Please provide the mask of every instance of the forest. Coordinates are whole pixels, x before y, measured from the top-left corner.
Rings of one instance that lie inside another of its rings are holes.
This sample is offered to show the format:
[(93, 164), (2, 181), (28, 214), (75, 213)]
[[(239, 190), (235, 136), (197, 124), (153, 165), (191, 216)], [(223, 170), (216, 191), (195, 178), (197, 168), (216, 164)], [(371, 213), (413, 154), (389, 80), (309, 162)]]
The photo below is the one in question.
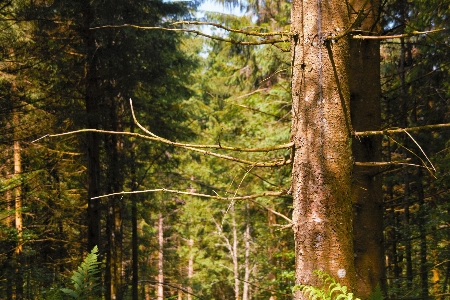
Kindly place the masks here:
[(450, 6), (447, 0), (213, 0), (224, 12), (201, 11), (204, 0), (1, 0), (0, 11), (0, 299), (195, 300), (374, 299), (450, 299)]

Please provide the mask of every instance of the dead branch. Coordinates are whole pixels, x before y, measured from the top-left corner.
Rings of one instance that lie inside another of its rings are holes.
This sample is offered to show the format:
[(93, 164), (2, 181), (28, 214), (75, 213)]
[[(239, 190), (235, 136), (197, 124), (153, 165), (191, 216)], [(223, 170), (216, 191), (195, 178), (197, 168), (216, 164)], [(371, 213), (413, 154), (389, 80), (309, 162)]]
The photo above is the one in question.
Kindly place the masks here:
[(356, 136), (369, 136), (382, 135), (386, 135), (394, 133), (403, 133), (406, 131), (411, 132), (422, 131), (420, 130), (434, 129), (445, 128), (450, 127), (450, 123), (445, 123), (447, 124), (441, 124), (427, 125), (414, 127), (404, 128), (387, 129), (383, 130), (376, 131), (372, 131), (354, 132), (353, 135)]
[(283, 37), (278, 39), (274, 38), (265, 38), (261, 40), (257, 41), (240, 41), (235, 39), (219, 37), (219, 36), (210, 35), (198, 30), (178, 28), (171, 28), (155, 26), (141, 26), (130, 24), (125, 24), (121, 25), (107, 25), (89, 28), (93, 30), (108, 28), (121, 28), (128, 27), (145, 30), (156, 30), (176, 32), (185, 32), (194, 34), (212, 39), (230, 43), (234, 44), (245, 45), (254, 45), (273, 44), (280, 43), (289, 42), (289, 37)]
[(427, 35), (429, 34), (447, 30), (446, 28), (442, 28), (442, 29), (431, 30), (427, 31), (414, 31), (411, 33), (406, 33), (397, 35), (381, 36), (375, 36), (357, 34), (351, 36), (354, 39), (368, 40), (366, 39), (377, 40), (395, 39), (411, 37), (419, 35)]
[(237, 33), (245, 35), (254, 36), (264, 37), (277, 36), (289, 36), (292, 34), (288, 31), (274, 32), (268, 32), (264, 33), (255, 31), (248, 31), (239, 29), (235, 29), (224, 26), (222, 24), (210, 22), (194, 21), (179, 21), (171, 24), (172, 25), (188, 25), (211, 26), (225, 30), (225, 31)]
[(177, 194), (194, 196), (199, 197), (211, 199), (231, 201), (246, 200), (254, 199), (262, 197), (271, 196), (271, 197), (278, 196), (282, 196), (287, 194), (283, 191), (279, 192), (268, 191), (256, 194), (249, 195), (243, 196), (223, 197), (218, 195), (213, 195), (197, 193), (184, 191), (175, 190), (163, 188), (159, 188), (157, 189), (151, 189), (136, 191), (124, 191), (115, 193), (107, 194), (90, 198), (95, 199), (103, 198), (120, 195), (135, 194), (155, 192), (165, 192)]
[[(108, 134), (127, 135), (164, 143), (174, 146), (186, 149), (206, 155), (212, 156), (232, 161), (243, 163), (249, 165), (253, 165), (256, 167), (272, 167), (288, 165), (292, 163), (292, 159), (282, 159), (265, 162), (257, 162), (241, 159), (231, 156), (217, 153), (207, 150), (199, 149), (202, 148), (211, 148), (229, 150), (247, 152), (265, 152), (293, 147), (291, 143), (275, 147), (278, 149), (270, 148), (260, 148), (256, 151), (259, 148), (242, 148), (226, 147), (219, 145), (192, 145), (173, 142), (156, 136), (148, 136), (136, 133), (112, 131), (95, 129), (82, 129), (78, 130), (57, 134), (48, 134), (32, 142), (35, 142), (47, 137), (55, 137), (86, 132), (92, 132)], [(289, 147), (285, 146), (289, 145)]]

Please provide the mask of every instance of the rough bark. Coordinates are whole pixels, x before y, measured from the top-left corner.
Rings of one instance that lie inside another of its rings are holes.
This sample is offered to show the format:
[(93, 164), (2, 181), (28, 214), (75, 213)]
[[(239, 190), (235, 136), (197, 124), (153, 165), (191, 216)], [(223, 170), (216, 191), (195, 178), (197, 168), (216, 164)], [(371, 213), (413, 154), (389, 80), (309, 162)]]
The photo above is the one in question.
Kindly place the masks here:
[[(379, 168), (354, 166), (353, 171), (352, 189), (355, 266), (357, 277), (357, 289), (359, 297), (366, 298), (372, 293), (378, 284), (382, 284), (384, 276), (383, 243), (383, 207), (382, 180)], [(377, 130), (381, 129), (381, 115), (380, 100), (381, 96), (380, 75), (380, 44), (378, 40), (366, 40), (362, 41), (350, 39), (350, 68), (351, 116), (353, 128), (357, 132), (362, 131)], [(377, 34), (379, 30), (379, 1), (354, 0), (350, 2), (352, 9), (351, 14), (355, 18), (362, 13), (365, 17), (359, 27), (353, 29), (355, 33), (362, 33), (366, 35)], [(376, 162), (381, 161), (381, 136), (376, 136), (353, 138), (352, 147), (354, 160), (358, 162)]]
[[(296, 258), (296, 284), (318, 285), (313, 270), (322, 270), (337, 278), (339, 282), (353, 290), (355, 283), (352, 222), (351, 187), (352, 155), (351, 150), (351, 128), (349, 110), (348, 55), (349, 51), (348, 38), (342, 38), (332, 42), (326, 39), (331, 35), (339, 35), (349, 28), (350, 23), (345, 1), (337, 0), (326, 1), (296, 0), (292, 2), (291, 30), (293, 34), (291, 50), (292, 60), (292, 91), (293, 111), (292, 138), (295, 144), (295, 152), (292, 175), (293, 215)], [(305, 299), (300, 291), (295, 294), (296, 299)]]

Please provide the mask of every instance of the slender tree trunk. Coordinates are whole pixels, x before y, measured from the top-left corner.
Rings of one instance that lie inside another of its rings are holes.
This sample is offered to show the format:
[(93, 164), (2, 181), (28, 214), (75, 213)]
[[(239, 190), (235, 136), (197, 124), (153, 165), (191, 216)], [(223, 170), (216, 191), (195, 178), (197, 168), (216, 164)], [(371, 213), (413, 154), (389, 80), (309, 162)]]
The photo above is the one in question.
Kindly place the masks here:
[(250, 260), (251, 242), (250, 225), (249, 221), (248, 208), (248, 202), (246, 206), (247, 213), (247, 217), (246, 228), (244, 235), (245, 247), (244, 272), (243, 293), (242, 300), (249, 300), (250, 293), (249, 288), (249, 282), (251, 269), (250, 266)]
[[(295, 145), (295, 152), (292, 175), (293, 213), (293, 223), (296, 258), (296, 284), (319, 285), (318, 281), (313, 274), (313, 270), (322, 270), (337, 278), (339, 282), (353, 290), (356, 284), (354, 264), (352, 218), (351, 189), (352, 156), (351, 145), (351, 129), (349, 109), (348, 55), (349, 51), (348, 38), (344, 37), (332, 42), (327, 40), (328, 35), (344, 33), (350, 24), (346, 2), (341, 0), (320, 1), (314, 0), (293, 0), (292, 5), (291, 30), (293, 34), (291, 43), (292, 67), (292, 114), (293, 118), (292, 131), (292, 138)], [(295, 295), (295, 299), (307, 299), (299, 290)]]
[[(107, 269), (110, 273), (107, 278), (107, 291), (110, 290), (110, 295), (106, 294), (108, 299), (122, 299), (123, 296), (122, 281), (123, 276), (122, 271), (122, 224), (123, 196), (114, 196), (108, 198), (107, 228), (106, 230), (108, 242), (107, 252), (110, 254), (107, 257)], [(108, 186), (107, 193), (116, 193), (123, 190), (123, 151), (122, 142), (119, 136), (115, 135), (110, 135), (105, 137), (106, 156), (108, 164), (108, 169), (106, 181)], [(105, 120), (104, 128), (108, 128), (113, 131), (122, 131), (120, 119), (121, 115), (118, 111), (120, 107), (121, 97), (110, 96), (108, 104), (109, 115)], [(114, 81), (110, 81), (111, 89), (114, 90)]]
[[(139, 265), (138, 254), (138, 222), (137, 199), (137, 195), (132, 193), (131, 198), (131, 214), (132, 236), (132, 300), (138, 300)], [(131, 170), (130, 169), (131, 177), (131, 190), (135, 191), (138, 187), (136, 172), (136, 165), (135, 144), (133, 141), (130, 148)], [(134, 123), (132, 119), (131, 122), (130, 132), (134, 132)]]
[[(11, 249), (15, 249), (14, 248), (9, 241), (8, 243), (5, 243), (7, 248), (7, 256), (5, 264), (6, 286), (6, 300), (13, 300), (14, 275), (13, 277), (15, 267), (14, 269), (13, 257)], [(11, 190), (7, 190), (5, 193), (5, 200), (7, 204), (7, 210), (8, 214), (14, 210), (14, 203), (13, 203)], [(15, 222), (13, 216), (9, 216), (6, 220), (6, 226), (9, 228), (15, 228)], [(6, 172), (6, 178), (10, 179), (11, 173), (9, 167)], [(7, 164), (9, 165), (11, 161), (8, 158)]]
[[(403, 236), (405, 243), (406, 272), (407, 288), (408, 290), (412, 290), (413, 286), (413, 278), (412, 255), (411, 243), (410, 216), (409, 205), (410, 207), (410, 175), (408, 169), (404, 167), (403, 172), (403, 183), (404, 187), (403, 204), (404, 209), (403, 218), (404, 225)], [(402, 127), (406, 129), (409, 125), (408, 118), (408, 99), (405, 75), (406, 71), (406, 47), (404, 38), (401, 38), (401, 48), (399, 72), (400, 76), (402, 105)], [(408, 138), (406, 135), (403, 139), (403, 146), (407, 148), (408, 146)], [(403, 148), (403, 159), (407, 159), (409, 151)]]
[[(372, 167), (354, 166), (353, 171), (352, 190), (355, 263), (358, 297), (367, 298), (374, 290), (378, 284), (383, 284), (384, 273), (383, 228), (383, 207), (382, 180), (380, 170)], [(380, 44), (378, 40), (360, 40), (350, 39), (350, 73), (351, 113), (353, 128), (356, 131), (381, 130), (381, 115), (380, 100), (381, 96), (380, 73)], [(363, 33), (364, 35), (377, 34), (379, 29), (379, 1), (354, 0), (350, 2), (354, 18), (362, 12), (366, 16), (358, 28), (354, 28), (354, 32)], [(352, 147), (354, 160), (358, 162), (372, 162), (381, 161), (381, 137), (369, 137), (353, 138)]]
[(417, 195), (419, 203), (418, 220), (417, 221), (420, 239), (420, 268), (421, 290), (421, 296), (424, 300), (429, 298), (428, 271), (427, 250), (426, 222), (426, 215), (427, 217), (426, 207), (424, 199), (425, 198), (423, 186), (422, 181), (423, 173), (421, 169), (418, 168), (416, 176), (416, 183)]
[[(403, 236), (405, 243), (406, 274), (407, 286), (408, 291), (413, 289), (413, 281), (412, 252), (411, 245), (410, 214), (409, 208), (410, 204), (410, 175), (408, 169), (404, 167), (403, 172), (403, 183), (404, 187), (403, 204), (404, 209), (403, 220), (404, 223)], [(401, 126), (406, 129), (409, 125), (408, 114), (409, 116), (408, 106), (409, 100), (406, 83), (407, 52), (405, 38), (400, 38), (400, 59), (398, 73), (399, 71), (400, 82), (401, 112), (402, 115)], [(408, 15), (407, 17), (408, 4), (407, 0), (400, 0), (400, 20), (403, 24), (402, 25), (407, 23)], [(408, 148), (408, 137), (405, 135), (402, 141), (404, 147)], [(407, 160), (408, 152), (406, 149), (402, 149), (403, 153), (403, 158)]]
[(231, 252), (233, 262), (234, 282), (234, 284), (235, 300), (239, 300), (240, 298), (240, 288), (239, 271), (238, 250), (238, 242), (237, 227), (235, 215), (235, 206), (233, 201), (230, 206), (230, 210), (229, 212), (231, 216), (232, 220), (233, 243), (232, 244), (232, 254)]
[[(15, 251), (15, 256), (17, 264), (16, 277), (16, 282), (15, 299), (19, 300), (23, 298), (23, 276), (24, 272), (23, 263), (23, 228), (22, 205), (22, 185), (18, 185), (15, 189), (14, 199), (15, 207), (15, 226), (17, 233), (17, 239)], [(22, 171), (21, 158), (21, 148), (19, 140), (18, 131), (20, 125), (20, 121), (19, 114), (15, 109), (13, 113), (14, 141), (13, 148), (14, 174), (16, 177), (21, 176)]]
[[(268, 218), (268, 226), (270, 231), (270, 235), (275, 238), (275, 234), (273, 228), (276, 223), (276, 216), (273, 212), (269, 211), (267, 216)], [(275, 264), (275, 260), (273, 255), (276, 251), (276, 249), (274, 246), (270, 245), (268, 251), (268, 259), (270, 264)], [(268, 287), (271, 292), (271, 295), (269, 299), (270, 300), (276, 300), (277, 298), (276, 293), (275, 295), (276, 287), (272, 285)], [(276, 274), (274, 274), (271, 270), (267, 275), (267, 279), (274, 282), (276, 281)], [(271, 209), (275, 210), (275, 206), (272, 206)]]
[(164, 290), (163, 286), (164, 280), (163, 261), (164, 257), (163, 255), (164, 247), (164, 219), (162, 213), (160, 212), (158, 216), (158, 265), (157, 286), (157, 299), (159, 300), (163, 300), (164, 298)]
[(192, 296), (191, 294), (193, 291), (191, 284), (192, 285), (191, 281), (192, 281), (194, 274), (194, 254), (193, 249), (194, 241), (193, 239), (189, 239), (188, 242), (188, 246), (190, 247), (190, 251), (188, 265), (188, 270), (187, 274), (189, 285), (187, 289), (190, 294), (187, 294), (187, 300), (192, 300)]
[[(85, 103), (87, 119), (87, 128), (98, 129), (100, 120), (99, 101), (97, 70), (95, 52), (96, 52), (95, 37), (95, 31), (89, 30), (94, 20), (94, 11), (91, 6), (89, 1), (85, 0), (85, 8), (83, 12), (84, 21), (82, 34), (84, 38), (85, 56)], [(100, 206), (100, 199), (91, 199), (100, 195), (100, 144), (98, 135), (91, 132), (87, 134), (87, 161), (88, 201), (87, 215), (88, 231), (88, 251), (91, 251), (95, 245), (99, 247), (101, 254), (103, 250), (101, 246), (100, 231), (100, 219), (101, 215)]]

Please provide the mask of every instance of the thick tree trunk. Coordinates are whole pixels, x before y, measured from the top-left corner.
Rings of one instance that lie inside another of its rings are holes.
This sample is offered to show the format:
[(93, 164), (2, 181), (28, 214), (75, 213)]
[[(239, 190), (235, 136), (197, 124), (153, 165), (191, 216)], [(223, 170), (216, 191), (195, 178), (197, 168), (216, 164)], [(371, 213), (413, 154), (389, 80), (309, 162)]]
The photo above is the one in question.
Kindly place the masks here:
[[(293, 112), (292, 138), (295, 144), (295, 152), (292, 175), (293, 215), (296, 258), (296, 284), (318, 285), (318, 281), (313, 274), (313, 270), (322, 270), (337, 278), (339, 282), (353, 290), (355, 286), (352, 219), (351, 188), (352, 155), (351, 148), (351, 128), (349, 110), (348, 54), (349, 50), (348, 39), (344, 37), (332, 42), (327, 40), (327, 36), (343, 34), (349, 27), (350, 23), (345, 1), (339, 0), (321, 1), (313, 0), (294, 0), (292, 4), (291, 30), (293, 34), (291, 50), (292, 60), (292, 90)], [(295, 295), (296, 299), (306, 299), (299, 290)]]
[[(383, 230), (383, 207), (382, 180), (379, 168), (354, 166), (353, 171), (352, 190), (355, 263), (358, 296), (364, 299), (372, 293), (378, 284), (383, 284), (384, 273)], [(381, 126), (381, 115), (380, 100), (381, 96), (380, 73), (380, 44), (378, 40), (360, 40), (350, 39), (350, 71), (351, 113), (353, 129), (357, 131), (380, 130)], [(378, 20), (379, 20), (378, 1), (354, 0), (350, 2), (354, 18), (362, 12), (366, 16), (358, 28), (354, 28), (355, 33), (362, 33), (366, 35), (377, 34), (379, 29)], [(369, 137), (353, 138), (352, 147), (354, 160), (358, 162), (372, 162), (381, 161), (381, 138), (377, 136)]]

